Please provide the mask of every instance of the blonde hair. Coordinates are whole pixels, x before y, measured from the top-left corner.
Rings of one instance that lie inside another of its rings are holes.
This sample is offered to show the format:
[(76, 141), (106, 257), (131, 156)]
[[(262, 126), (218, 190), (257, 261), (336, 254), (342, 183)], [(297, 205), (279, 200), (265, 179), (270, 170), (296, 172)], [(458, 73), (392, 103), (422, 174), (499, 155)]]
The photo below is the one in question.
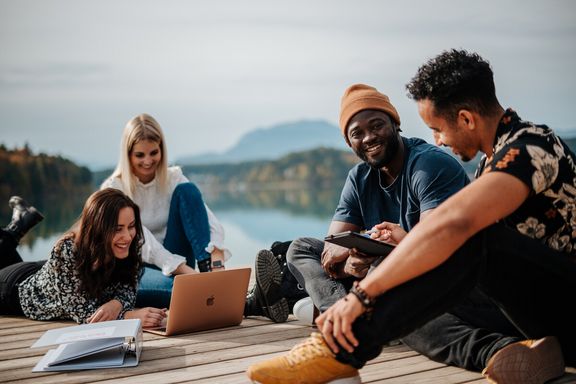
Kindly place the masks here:
[(141, 141), (146, 140), (152, 141), (158, 143), (161, 151), (161, 159), (156, 171), (155, 179), (157, 180), (157, 186), (164, 193), (168, 187), (167, 182), (167, 151), (166, 149), (164, 135), (158, 122), (151, 116), (147, 114), (141, 114), (128, 121), (124, 129), (121, 143), (119, 163), (111, 176), (120, 178), (123, 189), (130, 198), (133, 198), (137, 177), (133, 174), (130, 159), (130, 155), (135, 144)]

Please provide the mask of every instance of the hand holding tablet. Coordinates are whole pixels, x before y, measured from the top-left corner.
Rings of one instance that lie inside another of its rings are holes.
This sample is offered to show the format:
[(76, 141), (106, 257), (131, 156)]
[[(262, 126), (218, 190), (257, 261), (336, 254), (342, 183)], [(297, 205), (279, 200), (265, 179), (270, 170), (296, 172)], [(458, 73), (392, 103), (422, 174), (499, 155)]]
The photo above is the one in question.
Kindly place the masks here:
[(366, 235), (351, 231), (347, 231), (326, 236), (324, 240), (331, 243), (348, 248), (355, 248), (359, 251), (367, 255), (374, 256), (386, 256), (394, 249), (394, 245), (373, 239)]

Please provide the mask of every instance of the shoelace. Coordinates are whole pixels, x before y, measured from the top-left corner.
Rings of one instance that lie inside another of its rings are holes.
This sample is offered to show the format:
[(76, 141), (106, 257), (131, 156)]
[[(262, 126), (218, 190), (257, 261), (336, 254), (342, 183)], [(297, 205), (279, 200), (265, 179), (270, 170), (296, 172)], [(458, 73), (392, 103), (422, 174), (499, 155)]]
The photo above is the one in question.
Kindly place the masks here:
[(292, 367), (302, 362), (303, 361), (311, 359), (318, 356), (325, 356), (330, 354), (321, 337), (321, 336), (315, 334), (310, 337), (304, 342), (300, 344), (295, 346), (290, 350), (289, 354), (285, 357), (289, 365)]

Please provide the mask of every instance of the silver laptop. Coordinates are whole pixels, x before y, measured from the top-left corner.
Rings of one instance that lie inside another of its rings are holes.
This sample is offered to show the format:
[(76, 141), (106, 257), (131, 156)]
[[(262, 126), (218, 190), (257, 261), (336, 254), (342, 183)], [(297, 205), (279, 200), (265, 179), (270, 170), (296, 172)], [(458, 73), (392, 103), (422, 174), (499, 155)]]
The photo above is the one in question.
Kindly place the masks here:
[(170, 306), (166, 320), (166, 324), (161, 327), (144, 329), (145, 331), (165, 336), (238, 325), (242, 321), (244, 308), (251, 270), (250, 268), (238, 268), (214, 272), (191, 274), (175, 275)]

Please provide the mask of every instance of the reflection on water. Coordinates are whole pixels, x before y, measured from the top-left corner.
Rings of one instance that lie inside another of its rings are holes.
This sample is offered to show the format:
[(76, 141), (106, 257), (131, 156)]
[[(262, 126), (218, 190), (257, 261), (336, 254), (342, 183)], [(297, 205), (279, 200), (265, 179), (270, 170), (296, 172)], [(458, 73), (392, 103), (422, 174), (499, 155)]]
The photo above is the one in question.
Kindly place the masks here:
[(313, 216), (304, 216), (290, 215), (285, 212), (271, 209), (253, 210), (244, 210), (240, 209), (231, 211), (214, 211), (225, 228), (226, 234), (226, 244), (234, 256), (227, 265), (234, 266), (252, 266), (255, 256), (259, 250), (267, 248), (275, 241), (284, 241), (303, 236), (323, 237), (327, 231), (329, 218), (324, 220)]
[[(260, 249), (269, 248), (272, 242), (290, 240), (301, 236), (324, 237), (339, 197), (340, 190), (338, 186), (333, 188), (316, 191), (303, 189), (299, 190), (281, 191), (214, 192), (201, 187), (206, 202), (224, 226), (226, 235), (225, 245), (231, 250), (233, 257), (229, 262), (228, 266), (252, 266), (255, 255)], [(25, 236), (19, 248), (19, 252), (26, 261), (46, 259), (49, 255), (53, 245), (60, 235), (70, 227), (80, 214), (86, 196), (78, 196), (78, 201), (69, 201), (31, 202), (45, 214), (45, 219)], [(10, 215), (2, 219), (4, 223), (9, 223)]]
[[(25, 261), (46, 259), (49, 255), (53, 244), (77, 219), (81, 213), (84, 202), (91, 192), (89, 191), (81, 190), (76, 193), (67, 193), (68, 196), (64, 198), (54, 196), (46, 197), (37, 200), (26, 196), (22, 196), (26, 201), (38, 209), (44, 216), (44, 220), (34, 227), (22, 240), (18, 250)], [(0, 224), (2, 227), (8, 224), (11, 219), (12, 211), (8, 204), (9, 196), (0, 196)]]
[(270, 208), (290, 214), (306, 216), (313, 216), (324, 219), (332, 217), (341, 191), (342, 186), (335, 184), (332, 188), (314, 189), (307, 188), (283, 190), (273, 190), (265, 189), (245, 191), (213, 191), (208, 188), (202, 188), (206, 202), (213, 210), (231, 210), (241, 208), (257, 210)]

